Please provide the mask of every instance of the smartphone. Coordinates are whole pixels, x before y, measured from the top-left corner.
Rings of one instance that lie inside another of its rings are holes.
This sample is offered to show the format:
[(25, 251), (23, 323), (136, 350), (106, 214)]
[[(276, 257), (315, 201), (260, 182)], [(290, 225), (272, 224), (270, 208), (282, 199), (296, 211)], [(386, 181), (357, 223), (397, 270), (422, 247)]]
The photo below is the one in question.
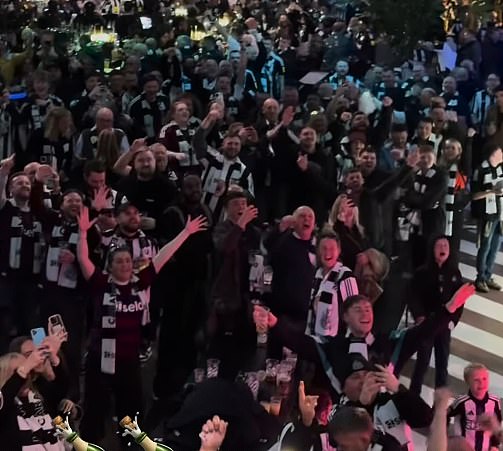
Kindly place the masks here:
[(35, 347), (40, 347), (40, 346), (45, 338), (46, 338), (46, 334), (44, 328), (40, 327), (39, 328), (35, 328), (31, 330), (31, 336), (34, 343)]
[(48, 331), (49, 335), (56, 335), (61, 333), (65, 334), (66, 333), (66, 329), (63, 322), (62, 318), (60, 314), (56, 314), (51, 316), (48, 318)]
[(9, 96), (9, 100), (14, 101), (19, 100), (23, 100), (27, 98), (27, 92), (20, 92), (18, 93), (11, 93)]

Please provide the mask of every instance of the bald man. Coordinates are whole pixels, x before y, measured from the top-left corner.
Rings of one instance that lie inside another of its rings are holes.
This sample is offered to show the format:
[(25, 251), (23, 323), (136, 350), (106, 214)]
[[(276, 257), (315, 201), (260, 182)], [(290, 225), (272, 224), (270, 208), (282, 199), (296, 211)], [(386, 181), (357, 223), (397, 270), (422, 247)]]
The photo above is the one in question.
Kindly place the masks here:
[(306, 206), (301, 206), (295, 210), (292, 217), (286, 218), (282, 223), (279, 236), (270, 245), (271, 265), (273, 269), (272, 294), (271, 311), (287, 316), (290, 321), (301, 330), (305, 330), (305, 325), (316, 264), (316, 255), (315, 244), (312, 238), (315, 225), (315, 215), (312, 209)]

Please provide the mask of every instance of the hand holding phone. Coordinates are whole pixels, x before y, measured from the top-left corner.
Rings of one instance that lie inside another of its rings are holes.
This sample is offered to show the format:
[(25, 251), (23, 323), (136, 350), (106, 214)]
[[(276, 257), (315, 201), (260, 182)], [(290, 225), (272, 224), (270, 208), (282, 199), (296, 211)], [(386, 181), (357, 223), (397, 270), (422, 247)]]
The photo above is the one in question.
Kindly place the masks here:
[(68, 335), (61, 316), (60, 314), (56, 314), (48, 317), (48, 331), (50, 336), (56, 336), (61, 337), (61, 341), (64, 342), (68, 341), (67, 335)]
[(44, 328), (40, 327), (39, 328), (35, 328), (31, 330), (31, 334), (32, 340), (35, 346), (35, 347), (39, 348), (46, 337), (46, 334)]

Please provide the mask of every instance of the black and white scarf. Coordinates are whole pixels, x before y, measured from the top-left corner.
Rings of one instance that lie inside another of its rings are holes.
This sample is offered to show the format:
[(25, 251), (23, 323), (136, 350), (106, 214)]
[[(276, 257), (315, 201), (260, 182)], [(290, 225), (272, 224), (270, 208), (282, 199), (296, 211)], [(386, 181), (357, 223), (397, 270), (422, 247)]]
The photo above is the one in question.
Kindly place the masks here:
[(62, 219), (60, 224), (53, 226), (49, 241), (46, 262), (46, 277), (48, 281), (56, 284), (61, 287), (75, 289), (78, 281), (78, 273), (76, 263), (71, 263), (59, 264), (59, 255), (62, 249), (67, 249), (76, 255), (76, 247), (78, 239), (78, 225), (75, 223), (71, 223)]
[(156, 138), (156, 134), (159, 129), (156, 130), (156, 125), (160, 127), (164, 117), (167, 112), (169, 105), (169, 100), (163, 94), (159, 93), (157, 94), (154, 108), (146, 99), (144, 93), (132, 100), (129, 106), (129, 113), (133, 108), (133, 107), (137, 102), (141, 102), (141, 115), (143, 118), (143, 128), (146, 136), (151, 139)]
[(39, 394), (29, 389), (26, 399), (14, 398), (16, 409), (16, 417), (20, 440), (18, 444), (22, 450), (29, 451), (65, 451), (64, 441), (58, 440), (50, 415), (46, 412), (43, 401)]
[[(444, 232), (446, 236), (452, 236), (452, 229), (454, 213), (455, 203), (455, 199), (457, 187), (457, 182), (458, 174), (463, 175), (459, 173), (458, 164), (454, 163), (449, 167), (448, 176), (448, 180), (447, 193), (445, 197), (446, 223)], [(466, 179), (465, 182), (466, 185)]]
[(146, 236), (142, 230), (139, 230), (135, 237), (127, 237), (122, 234), (119, 229), (112, 229), (102, 233), (101, 243), (105, 252), (104, 262), (106, 262), (108, 258), (108, 253), (120, 247), (127, 247), (132, 257), (134, 263), (141, 259), (149, 259), (150, 262), (158, 252), (156, 241)]
[(452, 236), (452, 230), (455, 196), (455, 192), (456, 180), (458, 169), (457, 164), (453, 163), (449, 168), (448, 177), (448, 182), (447, 193), (445, 197), (446, 220), (445, 227), (445, 232), (444, 230), (446, 236)]
[[(111, 276), (109, 276), (106, 289), (103, 295), (101, 309), (101, 332), (102, 336), (101, 343), (101, 371), (106, 374), (115, 374), (116, 350), (116, 325), (117, 299), (120, 293), (118, 288)], [(131, 296), (135, 298), (135, 303), (137, 302), (143, 306), (143, 312), (142, 325), (148, 324), (150, 320), (148, 307), (149, 301), (148, 296), (145, 295), (145, 290), (138, 290), (137, 285), (139, 280), (138, 276), (133, 275), (130, 282), (131, 290)]]
[(43, 103), (38, 104), (34, 98), (30, 99), (27, 103), (23, 104), (20, 109), (20, 114), (22, 118), (23, 122), (18, 128), (19, 139), (22, 149), (26, 149), (30, 134), (34, 131), (40, 129), (44, 126), (44, 122), (49, 111), (53, 108), (63, 106), (63, 101), (54, 95), (50, 95)]
[[(415, 176), (413, 187), (414, 191), (421, 194), (425, 193), (432, 178), (436, 175), (437, 171), (435, 167), (431, 167), (424, 175), (422, 171), (418, 171)], [(417, 209), (413, 209), (407, 214), (408, 224), (410, 228), (410, 232), (418, 235), (422, 235), (422, 223), (421, 210)], [(440, 204), (437, 202), (431, 209), (439, 208)]]
[[(19, 210), (19, 214), (13, 214), (11, 218), (11, 223), (8, 233), (10, 237), (9, 256), (9, 268), (14, 270), (21, 269), (22, 252), (23, 238), (33, 238), (33, 255), (34, 259), (32, 268), (33, 274), (40, 274), (42, 265), (43, 251), (45, 245), (44, 236), (42, 232), (42, 223), (36, 219), (32, 213), (27, 212), (23, 212)], [(9, 201), (18, 208), (12, 199)], [(29, 217), (32, 219), (27, 219)]]
[[(306, 330), (306, 334), (311, 336), (320, 343), (325, 341), (329, 337), (335, 337), (339, 332), (342, 316), (342, 304), (348, 297), (359, 293), (357, 281), (350, 269), (345, 266), (340, 262), (338, 262), (327, 274), (323, 275), (323, 270), (319, 267), (316, 273), (311, 296), (311, 301), (308, 313)], [(315, 313), (315, 303), (317, 304)]]

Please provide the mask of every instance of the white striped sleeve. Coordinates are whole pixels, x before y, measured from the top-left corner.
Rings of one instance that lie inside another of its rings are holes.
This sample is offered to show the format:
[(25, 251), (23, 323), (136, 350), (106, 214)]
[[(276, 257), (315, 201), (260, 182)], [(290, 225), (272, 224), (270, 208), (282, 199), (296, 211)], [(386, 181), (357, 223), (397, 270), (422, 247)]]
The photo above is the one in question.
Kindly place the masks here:
[(359, 294), (358, 284), (356, 278), (351, 276), (340, 281), (339, 285), (339, 289), (341, 296), (341, 301), (345, 301), (348, 297)]

